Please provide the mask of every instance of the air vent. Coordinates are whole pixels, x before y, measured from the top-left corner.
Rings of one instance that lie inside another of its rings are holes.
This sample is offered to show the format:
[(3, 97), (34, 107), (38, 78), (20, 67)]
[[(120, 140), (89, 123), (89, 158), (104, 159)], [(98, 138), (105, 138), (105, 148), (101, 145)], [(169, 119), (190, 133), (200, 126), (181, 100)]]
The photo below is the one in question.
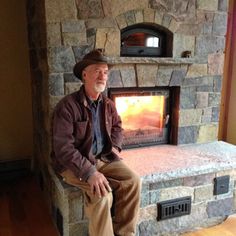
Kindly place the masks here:
[(169, 200), (157, 203), (157, 219), (158, 221), (175, 217), (177, 217), (190, 214), (191, 210), (191, 197), (189, 196), (186, 197), (174, 199)]

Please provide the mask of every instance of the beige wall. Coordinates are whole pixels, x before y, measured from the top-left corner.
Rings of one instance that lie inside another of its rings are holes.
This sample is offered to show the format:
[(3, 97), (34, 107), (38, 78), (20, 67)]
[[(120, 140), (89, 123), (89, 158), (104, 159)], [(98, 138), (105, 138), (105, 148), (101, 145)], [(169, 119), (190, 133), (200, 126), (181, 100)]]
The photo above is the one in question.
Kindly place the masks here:
[(0, 15), (0, 97), (0, 160), (19, 159), (32, 156), (33, 145), (32, 136), (32, 125), (31, 90), (27, 38), (26, 12), (25, 5), (26, 0), (1, 0)]

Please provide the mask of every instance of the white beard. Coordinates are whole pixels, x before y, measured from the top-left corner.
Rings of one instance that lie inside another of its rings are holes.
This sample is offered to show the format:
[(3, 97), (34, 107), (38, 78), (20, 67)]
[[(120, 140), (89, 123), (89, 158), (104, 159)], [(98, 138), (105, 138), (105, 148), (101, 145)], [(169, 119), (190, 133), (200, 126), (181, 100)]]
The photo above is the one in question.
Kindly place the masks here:
[(100, 93), (104, 91), (106, 86), (105, 84), (95, 84), (94, 88), (96, 92)]

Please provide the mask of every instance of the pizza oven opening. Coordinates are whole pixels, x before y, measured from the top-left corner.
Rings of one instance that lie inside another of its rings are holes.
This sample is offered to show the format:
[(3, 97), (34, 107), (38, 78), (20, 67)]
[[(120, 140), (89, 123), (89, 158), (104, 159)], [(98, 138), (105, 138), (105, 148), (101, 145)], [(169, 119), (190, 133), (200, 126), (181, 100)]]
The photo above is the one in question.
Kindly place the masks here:
[(173, 41), (173, 33), (167, 29), (162, 26), (154, 24), (134, 24), (136, 25), (129, 26), (121, 30), (121, 56), (144, 57), (172, 57)]

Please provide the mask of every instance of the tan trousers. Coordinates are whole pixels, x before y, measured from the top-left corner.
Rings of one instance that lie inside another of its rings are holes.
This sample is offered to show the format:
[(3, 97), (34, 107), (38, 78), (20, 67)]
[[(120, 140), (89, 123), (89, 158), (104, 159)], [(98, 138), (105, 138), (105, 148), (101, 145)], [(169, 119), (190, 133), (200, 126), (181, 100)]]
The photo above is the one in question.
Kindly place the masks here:
[[(83, 190), (85, 197), (85, 211), (86, 215), (89, 219), (89, 236), (111, 236), (115, 235), (120, 236), (134, 236), (136, 227), (140, 202), (140, 191), (141, 185), (139, 176), (126, 166), (123, 161), (117, 161), (110, 163), (106, 163), (99, 160), (96, 167), (98, 171), (104, 174), (108, 181), (113, 191), (106, 194), (108, 195), (101, 198), (95, 197), (91, 192), (89, 184), (86, 182), (80, 181), (70, 170), (64, 171), (61, 175), (66, 183), (78, 187)], [(111, 209), (113, 201), (113, 195), (114, 197), (114, 218), (111, 217)]]

